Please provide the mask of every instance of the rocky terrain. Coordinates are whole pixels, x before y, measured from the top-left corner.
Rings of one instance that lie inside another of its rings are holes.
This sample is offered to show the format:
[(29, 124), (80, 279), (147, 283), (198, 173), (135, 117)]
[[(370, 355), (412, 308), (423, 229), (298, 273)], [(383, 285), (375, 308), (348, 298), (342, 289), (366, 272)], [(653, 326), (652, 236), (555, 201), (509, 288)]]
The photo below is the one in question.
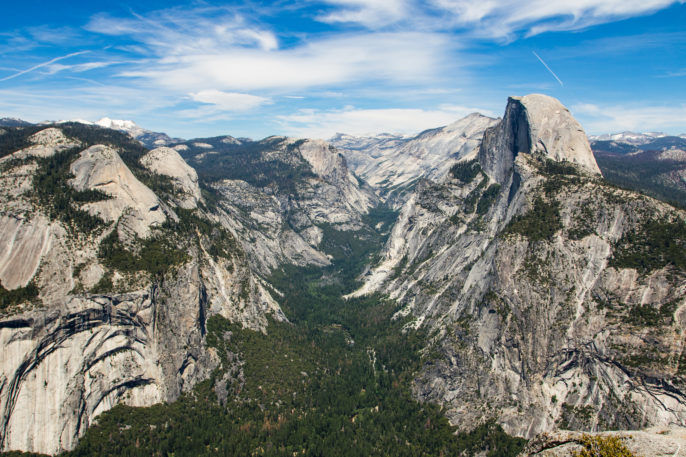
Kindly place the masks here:
[(519, 457), (570, 457), (584, 449), (586, 443), (592, 443), (596, 440), (618, 439), (620, 444), (636, 456), (669, 457), (678, 456), (686, 446), (686, 430), (681, 427), (666, 428), (656, 427), (639, 431), (615, 431), (587, 433), (562, 431), (542, 434), (530, 442)]
[(363, 178), (366, 182), (377, 190), (379, 196), (392, 207), (399, 208), (410, 196), (416, 183), (422, 178), (439, 179), (446, 174), (453, 160), (467, 155), (479, 145), (486, 129), (496, 123), (494, 119), (475, 113), (447, 126), (425, 131), (412, 138), (406, 138), (388, 135), (383, 135), (376, 137), (356, 137), (340, 134), (330, 140), (332, 144), (339, 148), (350, 164), (354, 173)]
[[(552, 98), (537, 95), (510, 99), (502, 122), (486, 131), (479, 150), (461, 160), (442, 181), (422, 180), (412, 198), (404, 206), (379, 263), (366, 273), (363, 286), (354, 296), (382, 291), (403, 305), (397, 316), (412, 315), (414, 326), (432, 331), (431, 343), (426, 350), (432, 355), (413, 385), (419, 399), (441, 403), (452, 422), (466, 428), (494, 416), (508, 433), (528, 437), (559, 427), (587, 430), (681, 424), (686, 417), (682, 356), (685, 319), (683, 245), (684, 213), (653, 199), (610, 186), (601, 177), (585, 135), (568, 111)], [(656, 252), (674, 234), (673, 258)]]
[(326, 142), (317, 140), (301, 140), (283, 137), (271, 137), (258, 141), (228, 137), (188, 141), (175, 147), (220, 196), (217, 205), (224, 224), (230, 225), (257, 268), (265, 273), (284, 263), (299, 265), (329, 265), (329, 259), (319, 247), (326, 230), (358, 232), (360, 237), (367, 237), (368, 226), (362, 219), (378, 202), (371, 188), (359, 181), (348, 169), (346, 161), (338, 151)]
[(618, 185), (645, 193), (660, 199), (673, 202), (682, 208), (686, 208), (686, 136), (669, 136), (662, 134), (639, 134), (626, 132), (621, 134), (592, 137), (591, 146), (606, 179)]
[(265, 328), (268, 317), (286, 319), (261, 279), (248, 268), (244, 253), (229, 230), (221, 226), (212, 216), (194, 208), (201, 201), (195, 173), (173, 150), (156, 150), (146, 153), (121, 135), (99, 137), (96, 127), (65, 127), (44, 128), (26, 139), (26, 147), (2, 158), (0, 227), (2, 260), (0, 266), (3, 300), (0, 334), (4, 355), (0, 370), (0, 440), (3, 448), (52, 453), (71, 448), (96, 416), (119, 402), (140, 406), (173, 400), (207, 377), (220, 360), (203, 344), (206, 317), (217, 313), (250, 328)]
[[(0, 362), (0, 449), (55, 453), (76, 448), (77, 455), (123, 452), (131, 448), (172, 450), (168, 425), (183, 427), (183, 442), (232, 453), (314, 452), (327, 445), (346, 446), (366, 434), (370, 453), (400, 448), (409, 455), (499, 452), (514, 456), (524, 445), (515, 436), (533, 439), (523, 455), (567, 455), (586, 439), (578, 431), (655, 429), (621, 437), (639, 455), (651, 447), (667, 455), (679, 444), (686, 415), (684, 332), (686, 325), (686, 214), (668, 204), (609, 183), (599, 149), (598, 142), (626, 140), (624, 157), (642, 156), (653, 141), (671, 145), (649, 152), (670, 165), (683, 159), (681, 151), (662, 136), (597, 139), (591, 145), (578, 121), (556, 100), (540, 94), (509, 98), (502, 120), (474, 114), (452, 124), (407, 138), (384, 135), (367, 139), (339, 135), (329, 142), (274, 136), (259, 141), (225, 136), (184, 141), (140, 136), (151, 133), (127, 121), (41, 125), (7, 123), (0, 133), (0, 336), (5, 355)], [(208, 435), (224, 427), (233, 431), (231, 437)]]

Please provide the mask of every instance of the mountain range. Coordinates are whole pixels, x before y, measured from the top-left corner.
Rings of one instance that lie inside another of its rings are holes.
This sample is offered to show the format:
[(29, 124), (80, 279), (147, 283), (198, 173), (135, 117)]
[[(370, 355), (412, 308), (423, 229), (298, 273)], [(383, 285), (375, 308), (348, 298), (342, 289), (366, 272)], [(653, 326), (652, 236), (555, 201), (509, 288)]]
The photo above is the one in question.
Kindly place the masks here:
[[(409, 137), (337, 135), (329, 141), (274, 136), (259, 140), (223, 136), (182, 140), (140, 128), (131, 121), (61, 122), (39, 125), (4, 119), (0, 125), (0, 292), (0, 449), (67, 455), (518, 455), (543, 455), (551, 449), (619, 435), (634, 452), (678, 453), (686, 414), (683, 337), (686, 320), (686, 235), (685, 190), (686, 139), (658, 134), (622, 134), (588, 138), (567, 108), (549, 96), (510, 97), (500, 120), (474, 113), (452, 124)], [(613, 436), (608, 430), (644, 430)]]

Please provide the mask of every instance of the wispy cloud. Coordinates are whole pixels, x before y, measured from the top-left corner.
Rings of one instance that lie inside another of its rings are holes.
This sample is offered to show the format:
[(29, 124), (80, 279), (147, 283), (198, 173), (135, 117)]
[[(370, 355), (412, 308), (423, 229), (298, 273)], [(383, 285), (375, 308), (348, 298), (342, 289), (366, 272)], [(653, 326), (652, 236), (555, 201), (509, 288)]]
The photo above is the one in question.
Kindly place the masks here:
[(2, 82), (10, 80), (39, 69), (45, 67), (52, 65), (59, 61), (80, 55), (90, 52), (91, 51), (79, 51), (62, 56), (54, 58), (50, 60), (33, 66), (27, 69), (19, 71), (13, 74), (0, 79), (0, 82)]
[[(381, 25), (390, 25), (396, 23), (416, 23), (423, 29), (430, 27), (441, 30), (458, 28), (479, 36), (509, 40), (518, 34), (530, 36), (550, 31), (565, 31), (582, 29), (590, 26), (650, 13), (676, 3), (684, 3), (684, 0), (647, 0), (637, 1), (615, 0), (532, 0), (524, 2), (519, 0), (327, 0), (327, 3), (338, 5), (340, 10), (321, 16), (320, 20), (328, 22), (356, 22), (361, 25), (377, 28)], [(422, 7), (430, 4), (431, 10)]]
[(319, 15), (317, 19), (323, 22), (332, 23), (358, 23), (371, 28), (378, 28), (404, 19), (408, 17), (410, 10), (410, 0), (325, 0), (325, 2), (337, 7), (334, 11)]
[(210, 90), (205, 90), (195, 93), (191, 93), (190, 96), (193, 100), (206, 104), (213, 105), (217, 110), (226, 111), (244, 111), (256, 108), (262, 105), (272, 103), (271, 98), (262, 97), (243, 93), (227, 92), (212, 89)]
[(573, 105), (571, 109), (574, 115), (580, 120), (588, 134), (599, 134), (630, 130), (635, 131), (651, 131), (662, 130), (677, 134), (677, 129), (683, 129), (686, 116), (686, 105), (659, 106), (613, 105), (602, 105), (587, 103)]
[(256, 47), (263, 50), (272, 50), (278, 48), (278, 41), (275, 34), (230, 8), (200, 7), (192, 9), (173, 8), (152, 12), (145, 15), (133, 13), (131, 17), (122, 18), (105, 15), (97, 15), (86, 25), (86, 29), (92, 32), (108, 35), (125, 37), (143, 44), (158, 55), (171, 56), (181, 56), (201, 52), (216, 52), (223, 49), (239, 47), (250, 48)]
[(231, 48), (216, 52), (194, 53), (164, 57), (140, 69), (124, 72), (123, 76), (143, 78), (163, 86), (187, 91), (205, 87), (212, 87), (221, 90), (290, 90), (366, 81), (383, 81), (387, 83), (429, 82), (431, 78), (444, 69), (453, 46), (448, 36), (414, 33), (385, 33), (346, 36), (310, 42), (294, 48), (276, 51)]
[(330, 110), (326, 111), (310, 109), (301, 110), (291, 115), (278, 116), (278, 120), (283, 131), (292, 136), (328, 139), (339, 132), (357, 135), (364, 135), (385, 132), (399, 134), (414, 134), (427, 129), (451, 123), (471, 113), (476, 112), (491, 114), (488, 110), (460, 106), (444, 105), (434, 110), (412, 109), (357, 109), (353, 107), (347, 107), (342, 110)]

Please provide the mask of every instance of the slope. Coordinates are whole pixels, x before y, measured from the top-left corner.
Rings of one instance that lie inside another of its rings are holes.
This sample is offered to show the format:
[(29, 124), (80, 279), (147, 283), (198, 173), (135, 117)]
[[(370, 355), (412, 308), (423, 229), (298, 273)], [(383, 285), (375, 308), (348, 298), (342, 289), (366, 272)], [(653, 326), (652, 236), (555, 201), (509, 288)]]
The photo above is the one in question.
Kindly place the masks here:
[(527, 437), (558, 427), (578, 429), (638, 428), (650, 425), (680, 424), (686, 417), (681, 336), (686, 322), (684, 252), (686, 241), (684, 213), (653, 199), (612, 186), (600, 176), (585, 135), (569, 112), (554, 99), (537, 95), (510, 99), (502, 122), (488, 130), (478, 152), (460, 161), (443, 180), (424, 180), (403, 208), (378, 264), (364, 277), (365, 285), (352, 296), (383, 292), (404, 306), (395, 316), (412, 318), (411, 328), (426, 329), (431, 336), (424, 350), (431, 355), (414, 382), (414, 393), (419, 399), (441, 404), (452, 423), (468, 429), (493, 417), (509, 433)]

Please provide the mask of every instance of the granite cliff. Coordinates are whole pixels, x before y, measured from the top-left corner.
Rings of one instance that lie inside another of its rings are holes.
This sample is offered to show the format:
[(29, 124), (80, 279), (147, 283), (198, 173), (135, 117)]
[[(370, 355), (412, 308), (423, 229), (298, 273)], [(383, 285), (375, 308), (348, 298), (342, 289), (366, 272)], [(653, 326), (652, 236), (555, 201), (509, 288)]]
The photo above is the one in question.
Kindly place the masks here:
[[(429, 329), (432, 336), (425, 349), (431, 357), (415, 380), (413, 390), (419, 399), (441, 403), (452, 422), (465, 429), (493, 417), (509, 433), (530, 438), (541, 432), (561, 428), (592, 430), (682, 424), (686, 416), (683, 370), (683, 333), (686, 322), (686, 274), (683, 256), (684, 213), (659, 201), (611, 186), (602, 179), (582, 129), (561, 104), (550, 97), (535, 95), (509, 100), (502, 122), (486, 131), (479, 150), (457, 162), (443, 179), (422, 181), (403, 208), (378, 264), (365, 273), (363, 287), (353, 295), (383, 292), (403, 305), (397, 316), (411, 316), (413, 327)], [(674, 258), (659, 251), (671, 243)]]

